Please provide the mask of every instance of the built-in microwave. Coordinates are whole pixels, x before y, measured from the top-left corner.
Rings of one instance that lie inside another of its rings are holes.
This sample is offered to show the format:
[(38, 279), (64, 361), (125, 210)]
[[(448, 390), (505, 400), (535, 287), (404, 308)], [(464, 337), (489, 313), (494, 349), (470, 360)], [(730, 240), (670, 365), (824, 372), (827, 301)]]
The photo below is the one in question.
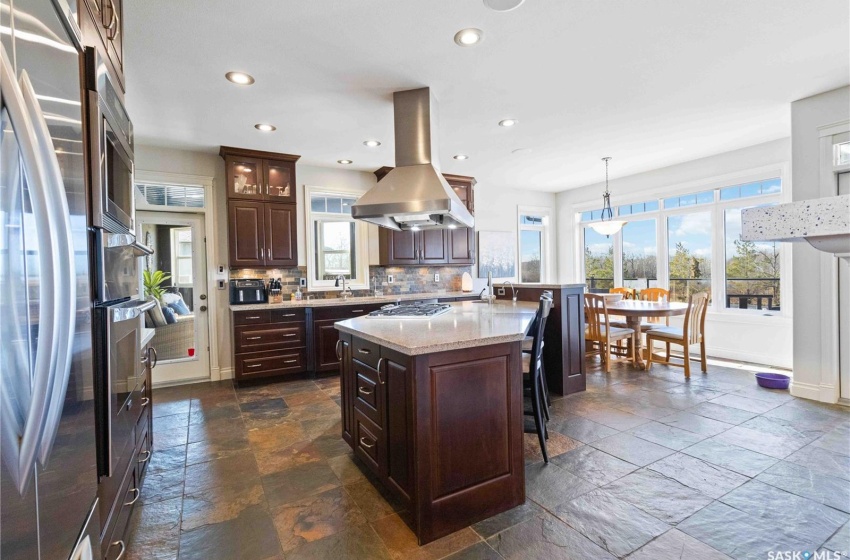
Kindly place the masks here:
[(112, 82), (106, 64), (94, 48), (86, 48), (86, 81), (88, 92), (89, 145), (92, 156), (91, 183), (92, 225), (116, 233), (132, 233), (134, 229), (134, 181), (133, 130), (132, 123)]
[(92, 234), (93, 244), (91, 251), (94, 261), (94, 280), (92, 284), (96, 305), (109, 305), (140, 297), (140, 258), (152, 254), (153, 250), (138, 243), (134, 235), (126, 233), (117, 234), (95, 227)]

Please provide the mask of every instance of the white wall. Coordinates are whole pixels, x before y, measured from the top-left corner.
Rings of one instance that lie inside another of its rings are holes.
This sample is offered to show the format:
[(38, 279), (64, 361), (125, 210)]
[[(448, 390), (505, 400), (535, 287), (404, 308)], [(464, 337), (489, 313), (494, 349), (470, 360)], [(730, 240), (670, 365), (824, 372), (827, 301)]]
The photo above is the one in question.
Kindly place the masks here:
[[(613, 205), (626, 204), (656, 197), (663, 193), (694, 192), (707, 185), (716, 185), (718, 181), (733, 181), (759, 169), (786, 169), (790, 158), (791, 139), (785, 138), (668, 167), (626, 177), (616, 177), (616, 159), (612, 160), (612, 177), (610, 184)], [(790, 317), (754, 317), (735, 314), (709, 312), (706, 324), (706, 337), (709, 355), (788, 368), (792, 368), (792, 321)], [(588, 209), (587, 204), (601, 207), (604, 182), (558, 193), (556, 202), (557, 208), (559, 248), (558, 259), (561, 282), (584, 282), (577, 264), (579, 238), (575, 216), (577, 211)], [(792, 183), (786, 175), (782, 191), (787, 193)], [(600, 161), (600, 174), (604, 171)]]
[[(225, 172), (223, 159), (216, 154), (137, 145), (135, 151), (136, 169), (155, 172), (205, 176), (214, 178), (215, 203), (214, 230), (219, 233), (213, 241), (217, 262), (209, 265), (227, 264), (227, 232)], [(517, 206), (531, 206), (555, 208), (555, 194), (510, 189), (488, 190), (486, 185), (478, 184), (475, 188), (476, 212), (476, 230), (505, 231), (517, 231)], [(297, 219), (299, 265), (306, 266), (306, 243), (304, 201), (304, 185), (317, 186), (346, 192), (363, 193), (377, 183), (373, 173), (334, 168), (322, 168), (298, 164), (296, 197), (300, 209)], [(210, 298), (215, 298), (218, 309), (215, 317), (211, 317), (213, 334), (218, 343), (219, 362), (222, 377), (232, 377), (231, 324), (227, 291), (218, 291), (210, 287)], [(378, 264), (377, 226), (370, 226), (370, 264)], [(550, 231), (553, 257), (557, 255), (557, 224), (553, 224)], [(557, 275), (557, 269), (553, 263), (553, 275)], [(473, 277), (477, 271), (473, 267)]]
[[(830, 356), (824, 355), (822, 342), (835, 335), (836, 326), (830, 317), (823, 313), (822, 298), (828, 298), (827, 310), (833, 309), (836, 293), (823, 291), (823, 283), (833, 271), (834, 257), (818, 251), (805, 243), (795, 243), (793, 247), (794, 323), (794, 378), (791, 390), (795, 395), (834, 403), (837, 398), (837, 368), (833, 367)], [(793, 186), (792, 195), (794, 202), (837, 194), (821, 192), (820, 169), (820, 127), (850, 121), (850, 87), (844, 87), (793, 102), (791, 106), (792, 128), (792, 170)]]

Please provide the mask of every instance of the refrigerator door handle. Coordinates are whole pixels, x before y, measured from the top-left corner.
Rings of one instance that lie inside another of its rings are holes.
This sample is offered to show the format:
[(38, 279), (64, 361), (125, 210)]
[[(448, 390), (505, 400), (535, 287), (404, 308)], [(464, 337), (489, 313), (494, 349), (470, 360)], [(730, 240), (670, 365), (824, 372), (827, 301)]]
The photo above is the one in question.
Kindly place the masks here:
[(47, 184), (43, 163), (38, 156), (38, 143), (21, 90), (16, 80), (14, 71), (4, 46), (0, 44), (0, 91), (17, 140), (27, 181), (30, 186), (29, 193), (38, 240), (38, 257), (40, 278), (38, 309), (38, 344), (32, 369), (31, 389), (28, 408), (23, 426), (18, 425), (20, 433), (9, 433), (17, 427), (3, 422), (2, 431), (3, 456), (9, 458), (7, 464), (19, 493), (24, 493), (31, 479), (45, 423), (47, 419), (53, 367), (59, 344), (55, 337), (55, 327), (56, 295), (53, 287), (44, 281), (55, 261), (56, 240), (51, 231), (49, 201), (46, 190), (42, 187)]
[(44, 278), (57, 294), (54, 318), (56, 337), (58, 344), (51, 371), (47, 416), (40, 443), (39, 462), (45, 466), (60, 423), (66, 391), (70, 376), (75, 326), (76, 304), (76, 281), (70, 212), (61, 171), (47, 124), (28, 75), (24, 69), (20, 77), (20, 85), (27, 111), (31, 118), (45, 175), (43, 186), (47, 193), (49, 221), (54, 238), (54, 265), (46, 275), (52, 274), (52, 278)]

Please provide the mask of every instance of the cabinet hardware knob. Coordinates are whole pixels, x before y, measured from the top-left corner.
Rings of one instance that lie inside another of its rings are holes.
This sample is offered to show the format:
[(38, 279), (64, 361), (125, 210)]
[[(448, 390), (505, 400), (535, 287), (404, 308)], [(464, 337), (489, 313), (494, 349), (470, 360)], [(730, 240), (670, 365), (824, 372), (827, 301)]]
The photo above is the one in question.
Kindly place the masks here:
[(359, 348), (358, 351), (359, 353), (369, 355), (367, 354), (371, 354), (371, 350), (369, 349), (363, 348)]
[(259, 316), (249, 316), (245, 318), (248, 320), (258, 320), (262, 318)]
[(338, 360), (341, 361), (342, 359), (341, 348), (342, 340), (338, 340), (336, 343), (335, 348), (335, 353)]
[(124, 503), (124, 506), (130, 506), (136, 503), (140, 497), (140, 490), (137, 488), (133, 488), (129, 491), (134, 492), (134, 497), (131, 501), (127, 502)]
[(148, 397), (144, 397), (143, 396), (141, 405), (143, 408), (145, 407), (150, 403), (150, 399)]
[(283, 363), (287, 364), (292, 363), (296, 363), (299, 361), (295, 359), (292, 360), (285, 360)]
[(261, 364), (256, 364), (248, 365), (244, 366), (247, 368), (251, 368), (262, 367), (263, 364), (259, 363)]
[(371, 448), (374, 447), (375, 443), (374, 441), (372, 444), (367, 444), (364, 437), (360, 437), (359, 441), (362, 446), (367, 448)]
[(365, 311), (362, 309), (355, 309), (357, 310), (352, 310), (352, 313), (362, 313)]
[(139, 459), (137, 463), (142, 464), (146, 462), (150, 459), (152, 454), (150, 450), (145, 450), (141, 452), (143, 453), (141, 454), (146, 454), (144, 458), (145, 459)]
[(368, 390), (364, 387), (360, 386), (359, 388), (358, 386), (358, 391), (360, 394), (367, 395), (372, 395), (373, 393), (373, 391), (372, 390)]
[[(149, 356), (148, 358), (150, 370), (156, 368), (158, 361), (158, 355), (155, 347), (151, 346), (148, 349)], [(153, 355), (153, 361), (150, 357), (150, 353), (154, 354)]]
[(247, 337), (247, 340), (259, 340), (263, 338), (260, 336), (256, 336), (254, 337)]
[(294, 333), (290, 333), (288, 334), (284, 334), (281, 336), (286, 337), (294, 337), (298, 335)]
[(383, 357), (380, 357), (378, 361), (376, 369), (377, 371), (378, 376), (378, 380), (381, 385), (384, 385), (384, 382), (382, 378), (381, 372), (382, 366), (384, 359)]
[(297, 314), (291, 313), (287, 313), (289, 314), (284, 314), (281, 316), (286, 317), (292, 317), (296, 315)]

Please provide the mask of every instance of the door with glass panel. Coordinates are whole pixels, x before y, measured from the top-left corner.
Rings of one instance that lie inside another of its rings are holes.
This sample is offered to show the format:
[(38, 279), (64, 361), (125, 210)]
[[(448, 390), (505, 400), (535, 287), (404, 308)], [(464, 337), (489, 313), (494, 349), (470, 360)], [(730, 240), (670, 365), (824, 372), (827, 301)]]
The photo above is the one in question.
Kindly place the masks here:
[(146, 298), (158, 302), (146, 318), (146, 327), (156, 329), (151, 344), (156, 352), (157, 366), (153, 371), (153, 385), (204, 379), (209, 379), (209, 326), (205, 250), (204, 215), (167, 212), (137, 212), (137, 234), (139, 241), (153, 250), (153, 254), (144, 258), (143, 273), (143, 289)]

